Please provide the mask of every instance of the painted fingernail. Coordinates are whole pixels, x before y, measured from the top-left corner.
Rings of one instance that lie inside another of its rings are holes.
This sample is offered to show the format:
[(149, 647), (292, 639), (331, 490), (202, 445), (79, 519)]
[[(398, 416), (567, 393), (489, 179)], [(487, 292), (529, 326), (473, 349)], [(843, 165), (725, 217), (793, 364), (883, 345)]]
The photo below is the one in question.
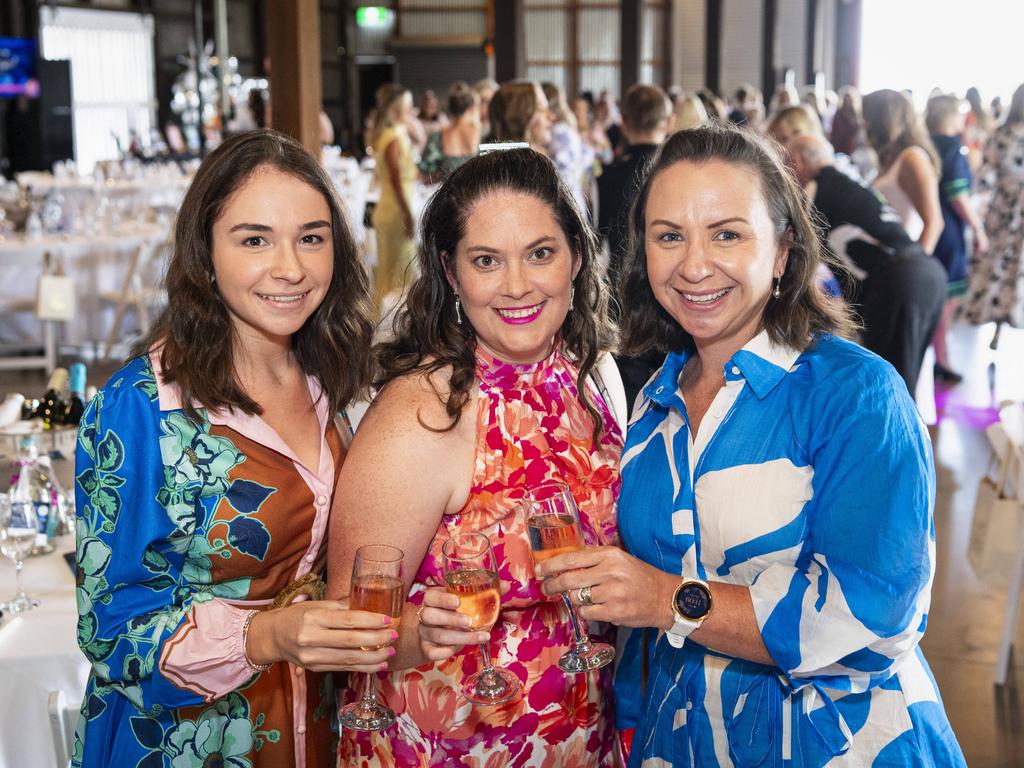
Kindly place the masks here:
[(394, 631), (392, 631), (389, 635), (389, 640), (392, 641), (396, 641), (399, 637), (399, 636), (398, 632)]
[(392, 623), (393, 619), (389, 616), (384, 616), (382, 622), (384, 625), (388, 625)]
[(391, 647), (392, 648), (388, 648), (388, 656), (391, 657), (395, 656), (397, 652), (395, 648)]
[(388, 666), (387, 662), (384, 662), (379, 665), (378, 670), (383, 672), (388, 670)]

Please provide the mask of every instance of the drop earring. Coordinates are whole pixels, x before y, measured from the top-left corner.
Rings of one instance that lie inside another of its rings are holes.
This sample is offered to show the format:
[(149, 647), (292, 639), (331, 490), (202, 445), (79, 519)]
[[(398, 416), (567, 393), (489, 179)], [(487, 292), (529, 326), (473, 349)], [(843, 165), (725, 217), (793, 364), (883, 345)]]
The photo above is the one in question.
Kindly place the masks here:
[(570, 301), (569, 312), (573, 311), (574, 304), (575, 288), (573, 284), (570, 291)]
[(773, 291), (773, 295), (775, 299), (779, 299), (781, 296), (781, 290), (780, 286), (781, 282), (781, 277), (777, 277), (775, 282), (775, 286)]
[(455, 310), (456, 320), (457, 324), (462, 325), (461, 304), (460, 299), (457, 294), (455, 297)]

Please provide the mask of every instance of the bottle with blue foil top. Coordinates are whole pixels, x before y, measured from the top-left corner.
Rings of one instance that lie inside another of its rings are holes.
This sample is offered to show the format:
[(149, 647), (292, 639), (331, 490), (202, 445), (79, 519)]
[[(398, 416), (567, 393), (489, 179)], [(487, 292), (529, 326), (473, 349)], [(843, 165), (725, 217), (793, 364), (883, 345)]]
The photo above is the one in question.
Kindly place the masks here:
[(9, 496), (13, 511), (20, 505), (31, 505), (35, 511), (39, 527), (36, 543), (31, 555), (46, 554), (54, 549), (51, 539), (69, 531), (69, 524), (65, 501), (48, 456), (39, 456), (35, 434), (22, 436), (19, 446), (19, 455), (13, 466)]

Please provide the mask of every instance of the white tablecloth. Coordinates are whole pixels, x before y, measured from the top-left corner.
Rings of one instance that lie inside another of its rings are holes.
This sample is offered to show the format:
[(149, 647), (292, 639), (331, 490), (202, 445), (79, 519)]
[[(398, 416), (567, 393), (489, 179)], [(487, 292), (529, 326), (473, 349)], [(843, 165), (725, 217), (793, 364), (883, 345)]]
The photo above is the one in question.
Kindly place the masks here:
[[(62, 323), (58, 338), (63, 343), (78, 345), (89, 343), (102, 343), (106, 338), (113, 320), (114, 306), (98, 298), (101, 293), (120, 292), (133, 254), (144, 246), (164, 241), (168, 234), (166, 228), (151, 225), (115, 235), (60, 237), (49, 236), (33, 240), (19, 236), (0, 241), (0, 302), (32, 300), (35, 296), (45, 252), (59, 259), (65, 273), (74, 280), (78, 307), (75, 321)], [(8, 342), (37, 341), (42, 337), (39, 324), (32, 313), (4, 311), (0, 324), (0, 340)], [(145, 265), (142, 277), (145, 286), (155, 287), (161, 278), (162, 262)], [(130, 311), (126, 315), (121, 331), (124, 336), (137, 327), (135, 313)]]
[[(62, 690), (69, 705), (76, 706), (81, 701), (88, 673), (88, 663), (76, 643), (76, 609), (74, 595), (74, 576), (61, 555), (74, 549), (73, 535), (59, 539), (56, 553), (26, 560), (23, 576), (27, 593), (41, 601), (40, 607), (5, 620), (0, 629), (0, 768), (54, 768), (55, 760), (48, 714), (48, 694), (54, 690)], [(7, 601), (15, 592), (14, 566), (4, 557), (0, 563), (0, 601)]]

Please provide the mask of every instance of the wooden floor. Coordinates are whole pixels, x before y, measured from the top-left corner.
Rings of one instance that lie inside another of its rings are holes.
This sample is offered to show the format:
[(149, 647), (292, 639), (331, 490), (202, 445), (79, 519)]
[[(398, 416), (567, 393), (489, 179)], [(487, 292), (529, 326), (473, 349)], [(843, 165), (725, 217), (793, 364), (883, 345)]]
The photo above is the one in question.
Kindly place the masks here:
[(934, 432), (938, 489), (935, 516), (937, 544), (937, 564), (929, 622), (922, 646), (941, 690), (951, 723), (971, 768), (1024, 768), (1024, 716), (1021, 687), (1024, 683), (1024, 633), (1017, 631), (1018, 653), (1006, 686), (1000, 689), (991, 683), (1006, 602), (1006, 589), (977, 580), (967, 560), (967, 547), (978, 480), (985, 471), (990, 452), (982, 430), (995, 419), (1000, 400), (1024, 400), (1024, 332), (1004, 328), (997, 352), (988, 348), (994, 326), (973, 327), (957, 325), (950, 334), (950, 357), (955, 368), (964, 374), (966, 380), (954, 388), (939, 391), (940, 422)]
[[(990, 455), (982, 430), (995, 419), (1000, 400), (1024, 400), (1024, 332), (1005, 328), (997, 352), (987, 348), (994, 327), (975, 328), (956, 324), (949, 335), (952, 364), (966, 376), (964, 382), (955, 388), (938, 391), (940, 420), (933, 432), (936, 455), (938, 490), (935, 517), (937, 540), (937, 564), (929, 621), (923, 647), (941, 691), (949, 717), (971, 768), (1024, 768), (1024, 633), (1018, 628), (1017, 641), (1021, 651), (1012, 668), (1008, 684), (999, 690), (991, 682), (1005, 606), (1006, 590), (977, 580), (967, 560), (966, 554), (977, 484)], [(0, 372), (0, 397), (15, 389), (37, 397), (46, 385), (39, 373)], [(90, 382), (100, 384), (113, 370), (113, 366), (91, 367)], [(70, 482), (70, 467), (64, 480)]]

